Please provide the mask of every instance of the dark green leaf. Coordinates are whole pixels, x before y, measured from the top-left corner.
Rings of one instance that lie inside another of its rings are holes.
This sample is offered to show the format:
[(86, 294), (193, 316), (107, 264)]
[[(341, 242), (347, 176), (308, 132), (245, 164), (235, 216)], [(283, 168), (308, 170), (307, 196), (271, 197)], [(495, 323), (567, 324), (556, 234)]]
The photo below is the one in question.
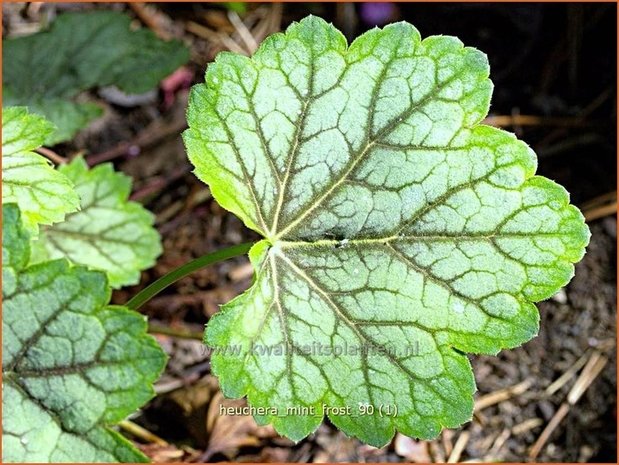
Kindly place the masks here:
[(4, 105), (27, 105), (49, 118), (59, 129), (47, 139), (47, 145), (69, 139), (76, 131), (101, 113), (91, 104), (82, 104), (71, 101), (79, 92), (98, 86), (115, 85), (127, 93), (143, 93), (153, 88), (165, 77), (189, 59), (189, 51), (178, 41), (163, 42), (147, 29), (130, 30), (131, 18), (119, 12), (107, 11), (96, 11), (83, 13), (64, 13), (56, 19), (49, 30), (28, 36), (3, 41), (3, 63)]

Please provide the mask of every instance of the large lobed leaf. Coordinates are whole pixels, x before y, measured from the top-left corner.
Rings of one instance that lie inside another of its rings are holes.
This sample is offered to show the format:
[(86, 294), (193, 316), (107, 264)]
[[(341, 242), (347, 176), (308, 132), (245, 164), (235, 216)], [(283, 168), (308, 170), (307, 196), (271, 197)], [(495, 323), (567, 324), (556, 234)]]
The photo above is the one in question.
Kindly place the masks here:
[(186, 62), (189, 58), (189, 50), (177, 41), (163, 42), (147, 29), (130, 30), (130, 16), (115, 11), (95, 11), (62, 14), (52, 24), (49, 30), (28, 36), (3, 41), (3, 62), (4, 105), (28, 105), (32, 110), (45, 116), (57, 126), (57, 130), (47, 137), (46, 144), (52, 144), (71, 139), (76, 132), (101, 114), (101, 108), (90, 103), (77, 103), (70, 100), (81, 91), (98, 86), (117, 85), (123, 92), (140, 93), (153, 89), (160, 80)]
[(396, 430), (420, 438), (434, 438), (442, 427), (455, 427), (471, 418), (475, 384), (466, 352), (491, 354), (523, 343), (537, 334), (539, 317), (534, 302), (547, 298), (569, 281), (590, 237), (581, 213), (570, 204), (566, 190), (549, 180), (535, 175), (536, 157), (529, 147), (506, 132), (478, 124), (487, 113), (492, 89), (486, 55), (450, 36), (434, 36), (422, 40), (416, 28), (404, 22), (369, 31), (348, 45), (340, 32), (319, 18), (309, 17), (266, 40), (252, 58), (222, 52), (208, 68), (205, 84), (193, 88), (188, 112), (189, 128), (184, 135), (189, 157), (219, 203), (265, 237), (249, 254), (256, 271), (253, 287), (223, 307), (208, 324), (204, 341), (213, 348), (212, 366), (227, 397), (247, 396), (251, 406), (269, 408), (255, 416), (260, 423), (271, 422), (279, 432), (297, 441), (315, 430), (323, 419), (323, 406), (343, 408), (329, 414), (331, 421), (343, 431), (378, 447), (388, 442)]
[(146, 461), (146, 457), (109, 426), (123, 419), (153, 396), (152, 382), (157, 378), (165, 363), (165, 355), (152, 337), (146, 334), (146, 322), (142, 315), (119, 306), (109, 306), (110, 291), (103, 273), (72, 266), (64, 259), (29, 266), (29, 236), (21, 225), (19, 209), (15, 204), (3, 205), (3, 300), (2, 323), (3, 390), (2, 449), (4, 462), (29, 462)]
[(38, 224), (49, 224), (63, 220), (66, 214), (79, 208), (79, 199), (71, 181), (67, 177), (55, 170), (46, 158), (33, 152), (42, 145), (46, 137), (54, 130), (54, 126), (44, 118), (35, 114), (30, 114), (25, 107), (9, 107), (2, 110), (2, 203), (14, 202), (18, 204), (22, 212), (25, 225), (31, 233), (36, 234)]
[(73, 183), (80, 198), (80, 210), (67, 215), (66, 220), (43, 229), (36, 245), (36, 262), (53, 258), (67, 258), (74, 263), (105, 271), (112, 287), (137, 284), (140, 277), (140, 271), (154, 265), (156, 257), (161, 253), (160, 236), (153, 227), (154, 216), (139, 203), (128, 201), (132, 181), (128, 176), (114, 171), (112, 164), (103, 164), (89, 170), (83, 158), (77, 157), (71, 163), (59, 167), (59, 171)]

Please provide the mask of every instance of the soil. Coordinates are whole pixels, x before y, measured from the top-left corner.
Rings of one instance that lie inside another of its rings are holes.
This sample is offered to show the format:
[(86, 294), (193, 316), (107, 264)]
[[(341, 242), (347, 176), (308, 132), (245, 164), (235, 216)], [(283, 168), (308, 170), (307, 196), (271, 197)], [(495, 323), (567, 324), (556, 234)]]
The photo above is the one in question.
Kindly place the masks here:
[[(461, 460), (528, 461), (530, 449), (571, 391), (581, 370), (552, 395), (544, 391), (573, 366), (598, 354), (609, 360), (547, 441), (536, 460), (547, 462), (616, 462), (616, 217), (606, 214), (589, 222), (592, 234), (590, 245), (570, 284), (552, 298), (539, 304), (542, 325), (538, 337), (519, 348), (502, 352), (496, 357), (470, 355), (478, 385), (477, 398), (525, 382), (524, 388), (505, 400), (479, 410), (472, 422), (455, 431), (445, 431), (436, 441), (414, 441), (398, 435), (389, 446), (378, 450), (346, 437), (327, 422), (314, 434), (297, 444), (277, 436), (270, 427), (257, 427), (251, 418), (218, 416), (219, 405), (238, 405), (221, 397), (200, 340), (156, 335), (171, 359), (157, 389), (160, 394), (132, 419), (166, 441), (168, 445), (133, 438), (155, 461), (287, 461), (291, 462), (356, 461), (444, 461), (462, 444)], [(389, 10), (374, 11), (374, 20), (381, 14), (389, 21), (404, 20), (414, 23), (424, 37), (433, 34), (450, 34), (488, 53), (495, 87), (491, 116), (537, 115), (541, 119), (535, 124), (513, 124), (506, 127), (532, 146), (539, 156), (539, 173), (565, 185), (577, 206), (585, 206), (593, 199), (616, 192), (616, 4), (478, 4), (390, 4)], [(236, 217), (222, 209), (211, 197), (207, 187), (191, 174), (178, 129), (161, 138), (166, 128), (182, 127), (187, 93), (186, 86), (176, 90), (171, 107), (163, 105), (163, 90), (153, 103), (131, 108), (115, 106), (95, 91), (83, 96), (105, 105), (106, 116), (81, 134), (75, 141), (53, 148), (62, 155), (72, 155), (83, 149), (91, 162), (109, 156), (116, 167), (134, 178), (134, 196), (155, 214), (165, 251), (154, 268), (143, 273), (141, 285), (114, 292), (113, 302), (123, 303), (145, 285), (191, 259), (226, 246), (257, 239)], [(201, 270), (172, 286), (142, 309), (155, 325), (199, 334), (219, 306), (249, 286), (252, 273), (243, 257)], [(194, 82), (202, 82), (205, 67), (226, 44), (196, 36), (187, 29), (190, 21), (206, 25), (224, 36), (233, 30), (222, 7), (204, 4), (149, 4), (147, 12), (158, 19), (161, 29), (186, 41), (192, 47), (192, 62), (186, 67)], [(374, 26), (367, 5), (302, 3), (284, 6), (278, 28), (313, 12), (333, 22), (351, 38)], [(69, 8), (116, 8), (135, 16), (135, 10), (122, 4), (43, 5), (38, 8), (4, 4), (4, 35), (35, 27), (48, 15)], [(250, 4), (246, 15), (268, 16), (274, 6)], [(119, 145), (133, 140), (132, 149)]]

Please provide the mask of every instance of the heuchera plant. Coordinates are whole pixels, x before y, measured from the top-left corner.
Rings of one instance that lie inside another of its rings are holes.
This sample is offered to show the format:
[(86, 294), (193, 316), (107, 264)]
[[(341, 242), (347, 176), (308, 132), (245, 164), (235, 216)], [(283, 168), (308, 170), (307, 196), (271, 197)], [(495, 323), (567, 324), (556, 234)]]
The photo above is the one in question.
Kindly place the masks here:
[(141, 406), (154, 395), (152, 385), (164, 367), (166, 356), (154, 339), (146, 334), (146, 322), (143, 316), (124, 307), (109, 305), (111, 290), (108, 283), (115, 287), (138, 282), (140, 270), (152, 265), (161, 251), (159, 236), (152, 226), (153, 216), (138, 204), (127, 200), (130, 187), (129, 178), (113, 171), (111, 165), (105, 164), (89, 170), (81, 157), (55, 170), (45, 158), (33, 152), (55, 128), (47, 120), (20, 107), (7, 107), (2, 113), (2, 235), (2, 361), (3, 413), (2, 455), (3, 462), (147, 461), (146, 457), (111, 427)]
[(22, 227), (19, 210), (16, 204), (4, 204), (3, 213), (3, 313), (2, 387), (3, 417), (2, 448), (4, 462), (61, 462), (108, 461), (142, 462), (148, 459), (110, 426), (126, 418), (155, 394), (151, 386), (164, 368), (166, 357), (156, 341), (146, 333), (146, 321), (142, 315), (124, 307), (109, 305), (110, 291), (105, 273), (73, 265), (64, 258), (28, 266), (30, 255), (29, 233)]
[(367, 32), (349, 45), (337, 28), (311, 16), (266, 39), (252, 58), (224, 52), (208, 67), (205, 84), (196, 85), (191, 94), (185, 143), (197, 176), (208, 184), (216, 200), (264, 238), (252, 246), (243, 244), (200, 257), (152, 283), (122, 307), (108, 305), (110, 288), (137, 282), (140, 270), (151, 265), (161, 249), (149, 212), (127, 199), (130, 181), (107, 165), (89, 169), (81, 158), (55, 171), (34, 151), (54, 128), (21, 108), (3, 110), (3, 306), (3, 460), (8, 461), (138, 461), (146, 458), (109, 427), (147, 401), (166, 357), (145, 331), (144, 319), (132, 310), (179, 278), (209, 263), (248, 252), (256, 273), (251, 288), (227, 304), (208, 323), (204, 342), (212, 348), (211, 365), (226, 397), (247, 397), (259, 424), (271, 423), (281, 434), (298, 441), (318, 428), (325, 415), (342, 431), (376, 447), (387, 444), (396, 431), (418, 438), (433, 438), (445, 427), (456, 427), (471, 418), (475, 385), (467, 353), (490, 354), (525, 343), (537, 333), (540, 317), (534, 303), (549, 297), (570, 280), (590, 238), (588, 228), (563, 187), (537, 175), (534, 151), (507, 132), (480, 124), (488, 111), (492, 89), (486, 55), (449, 36), (421, 39), (415, 27), (402, 22)]
[[(266, 39), (252, 58), (224, 52), (207, 69), (206, 82), (193, 88), (188, 111), (189, 128), (183, 136), (197, 176), (208, 184), (217, 201), (265, 238), (248, 252), (256, 273), (251, 289), (224, 306), (208, 323), (204, 342), (213, 348), (212, 367), (227, 397), (247, 396), (250, 405), (263, 408), (255, 418), (260, 424), (272, 423), (279, 433), (298, 441), (318, 428), (326, 412), (335, 426), (375, 447), (385, 445), (397, 431), (418, 438), (434, 438), (443, 427), (456, 427), (471, 418), (475, 383), (466, 353), (491, 354), (523, 344), (537, 334), (539, 315), (534, 303), (549, 297), (569, 281), (590, 237), (588, 229), (564, 188), (536, 174), (536, 156), (528, 146), (507, 132), (480, 124), (488, 111), (492, 89), (486, 55), (450, 36), (433, 36), (422, 40), (416, 28), (403, 22), (365, 33), (348, 46), (342, 33), (321, 19), (311, 16)], [(280, 354), (266, 349), (284, 347)]]

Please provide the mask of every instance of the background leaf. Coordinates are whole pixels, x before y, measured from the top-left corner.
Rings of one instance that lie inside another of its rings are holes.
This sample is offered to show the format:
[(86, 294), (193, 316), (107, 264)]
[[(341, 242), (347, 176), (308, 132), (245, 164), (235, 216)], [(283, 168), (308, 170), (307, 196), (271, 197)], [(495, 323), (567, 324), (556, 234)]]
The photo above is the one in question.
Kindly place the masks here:
[(101, 113), (91, 104), (59, 103), (64, 100), (68, 101), (78, 93), (93, 87), (115, 85), (127, 93), (143, 93), (155, 87), (160, 80), (189, 60), (189, 51), (178, 41), (163, 42), (147, 29), (130, 30), (131, 18), (119, 12), (107, 11), (96, 11), (84, 13), (64, 13), (56, 19), (49, 30), (28, 36), (5, 40), (3, 44), (3, 58), (5, 65), (3, 69), (4, 105), (27, 105), (49, 118), (59, 129), (46, 140), (48, 144), (70, 139), (78, 130)]
[[(103, 114), (103, 109), (99, 105), (92, 103), (79, 103), (67, 100), (53, 98), (49, 99), (42, 98), (37, 100), (32, 100), (27, 102), (30, 111), (37, 114), (42, 115), (49, 121), (53, 121), (57, 128), (48, 135), (45, 140), (45, 144), (50, 146), (65, 141), (71, 140), (78, 131), (85, 127), (92, 121), (99, 117)], [(9, 97), (8, 101), (12, 101)]]
[(265, 237), (249, 254), (257, 274), (252, 288), (226, 305), (209, 323), (204, 340), (213, 347), (212, 366), (226, 396), (247, 396), (251, 404), (268, 410), (255, 418), (259, 423), (272, 422), (278, 432), (298, 441), (316, 429), (323, 418), (323, 406), (340, 408), (328, 416), (343, 431), (377, 447), (386, 444), (397, 430), (412, 437), (433, 438), (445, 427), (455, 427), (471, 418), (474, 380), (465, 352), (492, 353), (521, 344), (537, 334), (539, 314), (532, 303), (549, 297), (573, 276), (573, 263), (581, 259), (590, 236), (581, 213), (570, 204), (566, 190), (549, 180), (535, 175), (535, 154), (511, 134), (478, 124), (488, 112), (492, 87), (486, 55), (447, 35), (422, 39), (415, 28), (404, 22), (369, 31), (348, 46), (341, 33), (321, 19), (309, 17), (264, 41), (252, 59), (224, 52), (207, 69), (206, 84), (194, 87), (188, 112), (189, 128), (184, 135), (189, 157), (219, 203)]
[(73, 183), (80, 198), (80, 210), (68, 215), (65, 221), (45, 228), (36, 244), (36, 262), (54, 258), (66, 258), (74, 263), (105, 271), (112, 287), (119, 287), (138, 283), (141, 270), (151, 267), (162, 252), (159, 235), (153, 226), (154, 216), (139, 204), (128, 200), (131, 188), (131, 181), (129, 177), (121, 173), (114, 172), (113, 166), (108, 163), (89, 169), (83, 158), (77, 157), (69, 164), (60, 167), (59, 171)]
[(109, 427), (127, 416), (153, 396), (152, 384), (165, 365), (165, 355), (153, 338), (146, 334), (146, 323), (143, 316), (124, 307), (108, 306), (110, 294), (104, 274), (72, 266), (65, 260), (57, 260), (26, 267), (28, 256), (28, 237), (21, 225), (17, 205), (3, 205), (3, 279), (3, 307), (3, 429), (2, 446), (4, 462), (119, 461), (137, 462), (147, 460), (132, 444)]
[(65, 214), (76, 210), (80, 204), (72, 183), (66, 176), (55, 170), (47, 158), (32, 152), (42, 145), (46, 137), (53, 132), (54, 126), (43, 117), (29, 113), (25, 107), (9, 107), (2, 110), (2, 203), (16, 202), (21, 209), (25, 225), (30, 233), (36, 234), (38, 224), (48, 224), (64, 220)]

